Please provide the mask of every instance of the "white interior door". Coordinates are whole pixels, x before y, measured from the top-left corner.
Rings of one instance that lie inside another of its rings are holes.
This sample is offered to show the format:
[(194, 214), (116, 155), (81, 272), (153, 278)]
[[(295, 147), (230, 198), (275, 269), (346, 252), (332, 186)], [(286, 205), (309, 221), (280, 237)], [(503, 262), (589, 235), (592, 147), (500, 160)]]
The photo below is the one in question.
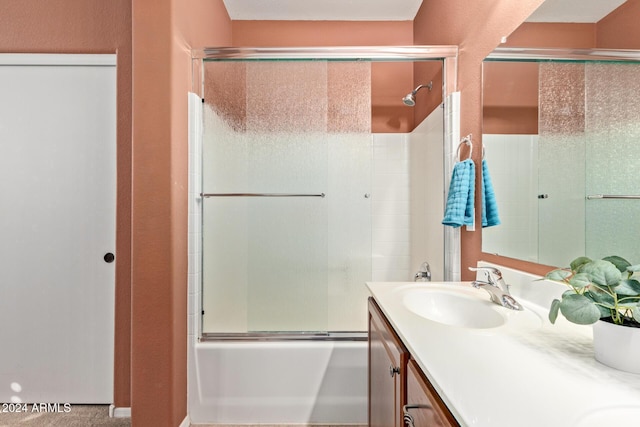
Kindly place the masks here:
[(104, 256), (115, 251), (116, 166), (116, 55), (62, 55), (0, 54), (0, 314), (0, 402), (109, 403), (113, 401), (113, 369), (115, 262), (106, 262)]

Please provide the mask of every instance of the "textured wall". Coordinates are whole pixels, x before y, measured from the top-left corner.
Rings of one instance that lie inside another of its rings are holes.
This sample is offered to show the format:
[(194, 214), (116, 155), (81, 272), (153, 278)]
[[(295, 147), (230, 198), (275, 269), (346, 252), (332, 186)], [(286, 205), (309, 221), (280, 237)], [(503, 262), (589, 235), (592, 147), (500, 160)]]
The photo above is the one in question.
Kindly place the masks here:
[(187, 219), (188, 144), (187, 139), (187, 94), (190, 88), (191, 69), (190, 48), (229, 44), (231, 34), (230, 22), (222, 1), (191, 1), (187, 9), (179, 0), (132, 0), (133, 51), (133, 173), (132, 196), (132, 324), (131, 392), (132, 422), (137, 426), (175, 426), (180, 424), (187, 414), (186, 395), (187, 367)]

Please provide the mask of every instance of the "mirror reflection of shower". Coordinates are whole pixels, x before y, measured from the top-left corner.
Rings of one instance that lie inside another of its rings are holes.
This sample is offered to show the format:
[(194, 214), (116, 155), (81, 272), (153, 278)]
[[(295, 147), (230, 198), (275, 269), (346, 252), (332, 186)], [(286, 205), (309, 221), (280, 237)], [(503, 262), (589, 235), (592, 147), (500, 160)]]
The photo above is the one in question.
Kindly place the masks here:
[(402, 101), (405, 105), (413, 107), (416, 103), (415, 100), (415, 96), (417, 92), (421, 89), (425, 87), (430, 91), (432, 90), (433, 86), (433, 81), (431, 81), (427, 84), (422, 86), (422, 84), (418, 86), (412, 91), (404, 97), (403, 96)]

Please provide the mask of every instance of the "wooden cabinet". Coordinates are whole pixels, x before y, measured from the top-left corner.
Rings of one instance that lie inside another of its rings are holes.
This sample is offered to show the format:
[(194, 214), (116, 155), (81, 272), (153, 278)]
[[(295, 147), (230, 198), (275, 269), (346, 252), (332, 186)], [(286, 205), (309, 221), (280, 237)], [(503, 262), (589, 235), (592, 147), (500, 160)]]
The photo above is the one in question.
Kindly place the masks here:
[(413, 359), (409, 360), (411, 356), (372, 297), (369, 300), (369, 427), (401, 427), (407, 425), (417, 427), (454, 427), (459, 425), (426, 377)]
[(408, 353), (400, 340), (373, 299), (369, 298), (369, 427), (403, 427), (402, 408), (406, 401), (406, 369), (408, 358)]
[(425, 376), (415, 361), (411, 359), (408, 364), (407, 369), (407, 402), (403, 407), (404, 417), (409, 427), (451, 427), (458, 426), (458, 424), (453, 416)]

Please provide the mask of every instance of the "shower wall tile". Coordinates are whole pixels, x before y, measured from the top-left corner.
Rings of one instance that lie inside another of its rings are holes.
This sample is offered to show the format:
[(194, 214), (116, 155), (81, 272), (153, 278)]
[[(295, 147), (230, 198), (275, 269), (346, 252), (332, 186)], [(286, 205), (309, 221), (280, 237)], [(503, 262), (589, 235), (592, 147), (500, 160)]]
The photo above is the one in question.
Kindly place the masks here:
[[(449, 189), (450, 179), (455, 161), (455, 154), (461, 137), (460, 134), (460, 92), (453, 92), (445, 99), (444, 118), (444, 184), (443, 188)], [(460, 232), (460, 228), (444, 227), (444, 244), (446, 256), (445, 255), (444, 266), (445, 271), (444, 280), (453, 281), (461, 280)]]
[(373, 271), (372, 277), (372, 281), (377, 282), (404, 282), (410, 280), (411, 273), (409, 269), (404, 270), (396, 268), (394, 269), (378, 269)]
[[(202, 232), (201, 223), (200, 205), (202, 200), (200, 196), (202, 179), (201, 157), (202, 141), (202, 123), (203, 105), (201, 100), (196, 94), (189, 94), (189, 125), (188, 148), (189, 152), (188, 213), (188, 307), (188, 335), (190, 343), (195, 343), (200, 329), (200, 318), (199, 314), (201, 310), (200, 297), (201, 269), (201, 236)], [(193, 346), (189, 345), (189, 353)]]
[(410, 249), (406, 241), (390, 240), (392, 241), (383, 241), (379, 240), (374, 242), (372, 248), (374, 253), (382, 257), (386, 257), (401, 256), (405, 257), (410, 255)]
[(385, 281), (394, 280), (409, 280), (410, 248), (410, 191), (409, 168), (409, 140), (407, 134), (374, 134), (373, 141), (373, 178), (372, 194), (373, 199), (372, 248), (373, 254), (372, 279)]
[(410, 211), (409, 204), (404, 203), (402, 204), (393, 204), (386, 201), (373, 201), (373, 211), (386, 214), (403, 215), (409, 215)]
[(444, 112), (442, 108), (436, 108), (423, 122), (419, 124), (409, 136), (410, 204), (410, 214), (411, 246), (410, 279), (418, 271), (423, 262), (429, 262), (432, 274), (432, 280), (444, 280), (444, 230), (441, 222), (443, 217), (444, 205), (444, 141), (443, 137), (444, 125)]

